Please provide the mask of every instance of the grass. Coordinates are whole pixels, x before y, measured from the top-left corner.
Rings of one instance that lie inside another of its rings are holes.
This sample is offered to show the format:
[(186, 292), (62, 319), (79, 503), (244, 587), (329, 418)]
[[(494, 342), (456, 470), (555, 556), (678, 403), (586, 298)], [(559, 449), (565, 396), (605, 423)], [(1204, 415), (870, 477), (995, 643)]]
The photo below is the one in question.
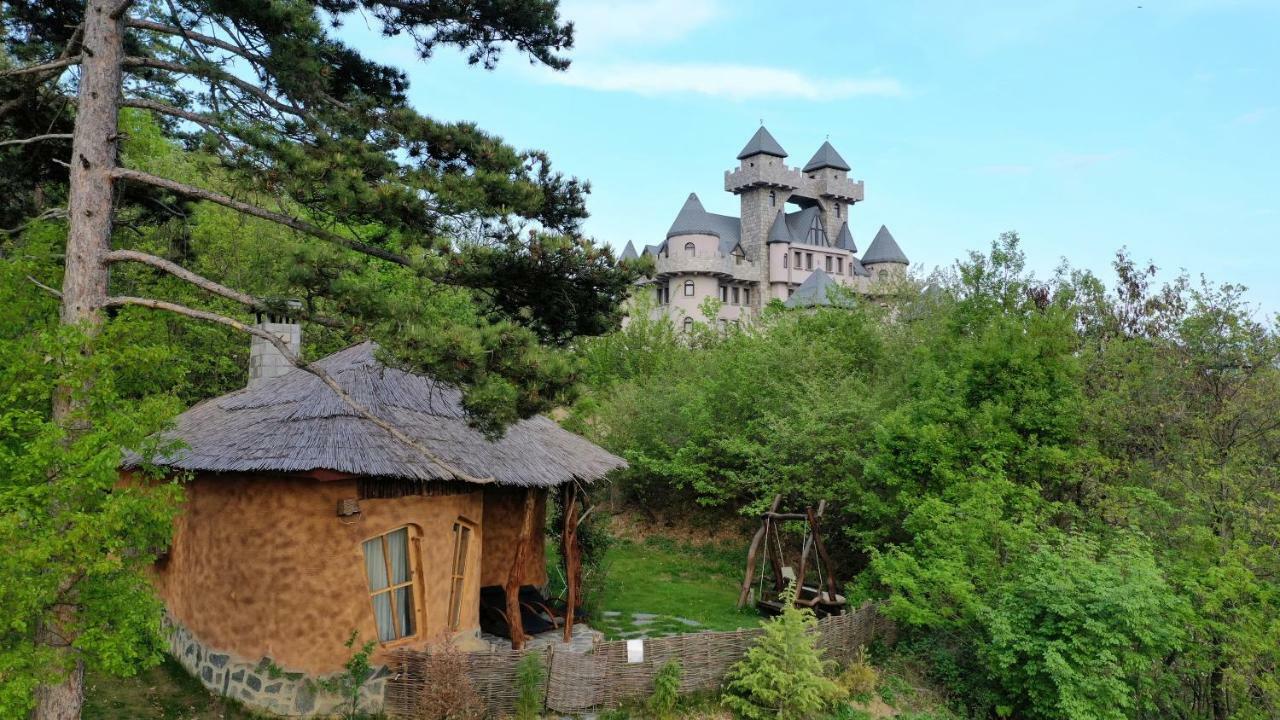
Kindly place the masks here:
[(741, 612), (735, 608), (742, 571), (742, 549), (725, 545), (694, 545), (659, 537), (650, 537), (643, 540), (620, 540), (610, 548), (606, 556), (606, 588), (597, 606), (601, 611), (591, 624), (612, 639), (627, 637), (654, 636), (710, 630), (730, 630), (758, 625), (759, 617), (753, 608)]
[(150, 720), (251, 720), (258, 717), (238, 703), (213, 696), (175, 660), (167, 656), (159, 666), (145, 670), (131, 678), (117, 678), (91, 673), (86, 676), (85, 703), (82, 715), (83, 720), (114, 720), (126, 718), (146, 718)]

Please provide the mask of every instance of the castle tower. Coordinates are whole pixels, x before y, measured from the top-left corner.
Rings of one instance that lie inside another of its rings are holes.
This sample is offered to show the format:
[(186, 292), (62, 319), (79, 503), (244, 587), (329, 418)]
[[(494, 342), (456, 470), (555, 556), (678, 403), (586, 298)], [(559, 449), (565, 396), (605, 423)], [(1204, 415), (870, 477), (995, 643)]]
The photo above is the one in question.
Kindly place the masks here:
[(800, 186), (803, 175), (785, 164), (786, 152), (767, 130), (761, 126), (736, 157), (741, 161), (738, 169), (725, 172), (725, 190), (740, 196), (741, 242), (748, 257), (755, 263), (758, 277), (753, 278), (763, 285), (767, 282), (767, 263), (761, 261), (765, 256), (767, 235), (770, 227), (794, 190)]
[(904, 274), (909, 261), (886, 226), (882, 225), (861, 260), (862, 264), (873, 280), (886, 279)]
[(862, 184), (850, 182), (848, 175), (851, 167), (828, 141), (824, 142), (802, 169), (810, 191), (822, 209), (827, 237), (834, 241), (840, 233), (841, 227), (847, 220), (852, 206), (863, 199)]

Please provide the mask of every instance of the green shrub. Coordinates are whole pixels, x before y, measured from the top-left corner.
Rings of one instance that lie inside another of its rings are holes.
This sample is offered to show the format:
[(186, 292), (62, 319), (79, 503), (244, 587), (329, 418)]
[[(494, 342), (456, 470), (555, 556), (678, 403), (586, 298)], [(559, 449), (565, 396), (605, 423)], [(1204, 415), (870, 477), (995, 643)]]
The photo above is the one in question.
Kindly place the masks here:
[(674, 716), (674, 711), (679, 700), (679, 691), (682, 672), (682, 666), (678, 659), (671, 659), (664, 663), (655, 677), (654, 690), (648, 701), (647, 706), (651, 715), (659, 720), (668, 720)]
[(864, 701), (870, 698), (879, 684), (879, 671), (865, 660), (865, 649), (860, 647), (854, 661), (837, 677), (837, 683), (847, 696), (855, 700)]
[(541, 653), (529, 652), (522, 657), (516, 668), (517, 698), (515, 706), (517, 720), (535, 720), (540, 717), (544, 704), (544, 689), (545, 673)]
[(812, 612), (794, 607), (795, 587), (790, 587), (781, 595), (785, 609), (779, 616), (763, 624), (764, 633), (729, 674), (722, 703), (737, 716), (751, 720), (800, 720), (815, 717), (830, 707), (840, 695), (840, 688), (826, 676), (828, 663), (824, 662), (816, 645), (816, 635), (810, 631), (817, 626)]

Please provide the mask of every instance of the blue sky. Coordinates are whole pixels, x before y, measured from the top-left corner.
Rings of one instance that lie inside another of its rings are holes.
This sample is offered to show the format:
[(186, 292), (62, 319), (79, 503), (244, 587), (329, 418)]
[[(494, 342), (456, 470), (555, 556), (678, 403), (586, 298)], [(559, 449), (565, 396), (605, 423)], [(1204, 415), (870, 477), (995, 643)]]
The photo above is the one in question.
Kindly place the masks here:
[(565, 0), (561, 13), (578, 25), (574, 64), (566, 74), (546, 71), (509, 52), (494, 72), (484, 72), (450, 51), (420, 63), (407, 42), (384, 40), (359, 17), (349, 20), (343, 36), (373, 57), (408, 70), (414, 106), (441, 119), (472, 120), (518, 147), (546, 149), (559, 170), (590, 180), (588, 234), (617, 246), (660, 242), (687, 193), (696, 191), (710, 211), (737, 214), (737, 199), (722, 190), (722, 175), (762, 120), (799, 166), (828, 137), (866, 184), (866, 199), (852, 213), (852, 228), (860, 248), (886, 223), (918, 269), (947, 265), (970, 250), (983, 249), (1003, 230), (1019, 230), (1032, 267), (1046, 275), (1065, 257), (1074, 265), (1109, 275), (1109, 263), (1120, 246), (1172, 274), (1180, 269), (1250, 286), (1250, 298), (1268, 313), (1280, 311), (1280, 16), (1280, 0), (1141, 0), (1098, 2), (754, 2), (723, 0)]

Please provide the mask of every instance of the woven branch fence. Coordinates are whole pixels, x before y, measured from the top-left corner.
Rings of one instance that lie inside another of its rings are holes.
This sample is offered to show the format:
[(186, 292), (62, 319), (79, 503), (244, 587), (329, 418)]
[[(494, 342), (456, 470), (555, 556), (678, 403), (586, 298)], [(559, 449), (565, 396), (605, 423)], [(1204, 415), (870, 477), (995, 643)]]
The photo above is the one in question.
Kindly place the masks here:
[[(467, 675), (487, 707), (489, 716), (499, 717), (512, 714), (517, 694), (516, 666), (525, 654), (542, 654), (543, 666), (548, 669), (545, 691), (545, 706), (548, 711), (571, 714), (616, 706), (625, 701), (647, 697), (652, 691), (656, 673), (668, 660), (678, 659), (682, 666), (681, 693), (718, 690), (729, 670), (764, 631), (756, 628), (726, 632), (706, 632), (645, 639), (643, 662), (628, 664), (626, 641), (601, 642), (584, 654), (549, 647), (523, 651), (504, 649), (466, 655)], [(892, 642), (894, 631), (892, 623), (876, 612), (874, 605), (866, 604), (852, 613), (820, 619), (817, 627), (818, 645), (827, 659), (844, 663), (853, 659), (861, 647), (878, 640)], [(394, 718), (419, 718), (418, 702), (424, 686), (432, 681), (425, 651), (403, 650), (394, 654), (389, 667), (393, 673), (386, 688), (385, 711)]]

